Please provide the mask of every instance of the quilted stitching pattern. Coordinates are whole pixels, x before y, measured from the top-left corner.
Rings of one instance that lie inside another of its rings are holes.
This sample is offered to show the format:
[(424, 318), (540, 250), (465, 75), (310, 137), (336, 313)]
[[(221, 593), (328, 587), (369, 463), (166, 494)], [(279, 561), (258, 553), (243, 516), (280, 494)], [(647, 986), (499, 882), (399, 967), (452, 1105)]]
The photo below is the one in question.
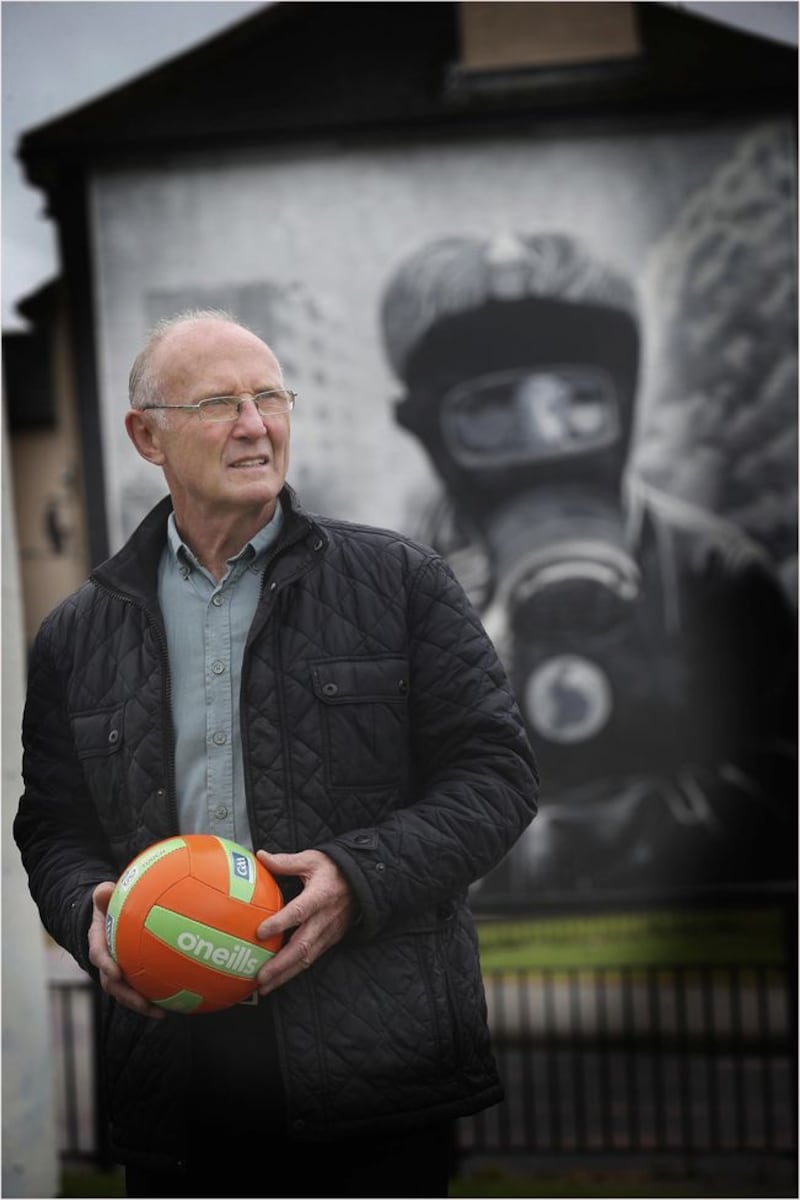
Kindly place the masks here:
[[(290, 1074), (286, 1081), (295, 1134), (305, 1136), (470, 1111), (500, 1098), (465, 889), (500, 860), (534, 815), (537, 779), (532, 755), (504, 671), (473, 610), (446, 564), (429, 550), (393, 533), (303, 515), (298, 509), (287, 522), (288, 543), (273, 562), (251, 634), (243, 682), (244, 731), (254, 837), (268, 849), (290, 851), (316, 845), (330, 854), (347, 874), (361, 904), (362, 920), (342, 945), (277, 994), (275, 1005)], [(33, 655), (26, 720), (26, 791), (15, 826), (34, 894), (53, 935), (83, 961), (87, 888), (117, 871), (143, 846), (174, 831), (174, 813), (167, 801), (171, 767), (167, 672), (155, 595), (156, 567), (168, 506), (160, 505), (125, 549), (45, 623)], [(132, 1103), (120, 1112), (119, 1138), (141, 1143), (148, 1117)], [(138, 1039), (117, 1063), (121, 1078), (147, 1078), (133, 1062), (148, 1055), (152, 1039)]]

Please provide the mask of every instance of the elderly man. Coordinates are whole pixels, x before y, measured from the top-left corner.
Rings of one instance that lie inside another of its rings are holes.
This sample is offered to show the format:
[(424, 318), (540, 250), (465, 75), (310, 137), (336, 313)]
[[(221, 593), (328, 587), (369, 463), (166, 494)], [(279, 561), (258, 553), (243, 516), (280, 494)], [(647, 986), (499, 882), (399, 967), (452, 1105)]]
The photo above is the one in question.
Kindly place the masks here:
[[(467, 887), (500, 861), (533, 818), (538, 776), (521, 718), (492, 645), (451, 572), (438, 554), (397, 534), (307, 514), (286, 483), (293, 398), (271, 348), (227, 314), (197, 311), (157, 326), (132, 368), (126, 429), (139, 455), (162, 470), (169, 492), (124, 546), (44, 621), (32, 653), (24, 727), (24, 781), (15, 834), (44, 925), (103, 986), (106, 1093), (115, 1152), (125, 1168), (129, 1196), (445, 1196), (453, 1119), (497, 1102), (503, 1093), (492, 1054)], [(181, 832), (215, 832), (253, 848), (281, 882), (286, 905), (258, 929), (261, 938), (283, 935), (283, 947), (259, 970), (254, 1002), (207, 1015), (167, 1013), (132, 990), (107, 950), (104, 918), (116, 878), (132, 856), (161, 838)]]

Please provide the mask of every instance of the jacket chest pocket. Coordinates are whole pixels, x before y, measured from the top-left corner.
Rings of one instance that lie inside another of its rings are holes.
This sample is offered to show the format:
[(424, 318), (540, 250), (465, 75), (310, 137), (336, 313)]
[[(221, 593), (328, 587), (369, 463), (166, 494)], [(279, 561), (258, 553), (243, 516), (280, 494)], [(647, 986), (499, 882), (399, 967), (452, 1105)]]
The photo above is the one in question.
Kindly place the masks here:
[(331, 788), (397, 787), (404, 774), (407, 742), (408, 674), (406, 658), (386, 656), (374, 658), (324, 659), (312, 663), (313, 689), (319, 704), (327, 782)]
[(75, 748), (78, 758), (85, 762), (92, 759), (104, 759), (119, 753), (123, 744), (124, 703), (109, 708), (73, 714), (71, 720)]
[(125, 704), (117, 704), (111, 707), (71, 714), (71, 724), (75, 753), (82, 766), (84, 777), (100, 814), (116, 813), (117, 819), (124, 808), (122, 801), (126, 780), (124, 722)]

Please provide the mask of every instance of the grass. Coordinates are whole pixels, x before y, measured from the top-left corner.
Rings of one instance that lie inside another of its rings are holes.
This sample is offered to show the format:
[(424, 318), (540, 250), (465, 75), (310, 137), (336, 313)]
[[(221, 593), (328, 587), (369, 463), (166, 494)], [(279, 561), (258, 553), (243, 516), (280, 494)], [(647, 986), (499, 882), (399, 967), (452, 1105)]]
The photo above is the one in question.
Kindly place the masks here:
[(60, 1197), (106, 1198), (125, 1197), (124, 1176), (122, 1170), (101, 1171), (88, 1167), (66, 1168), (62, 1171)]
[(557, 1200), (562, 1197), (603, 1197), (612, 1200), (627, 1200), (632, 1197), (681, 1199), (685, 1197), (733, 1198), (750, 1197), (797, 1197), (796, 1186), (789, 1181), (770, 1177), (769, 1173), (754, 1173), (734, 1176), (730, 1170), (715, 1178), (704, 1174), (681, 1174), (631, 1169), (601, 1170), (592, 1171), (573, 1167), (558, 1173), (548, 1172), (537, 1174), (516, 1173), (495, 1167), (487, 1167), (452, 1182), (449, 1197), (548, 1197)]
[[(767, 1173), (733, 1174), (730, 1169), (718, 1177), (627, 1169), (605, 1170), (585, 1170), (565, 1165), (564, 1171), (533, 1174), (490, 1165), (466, 1172), (450, 1184), (450, 1198), (486, 1197), (548, 1197), (557, 1200), (562, 1197), (604, 1197), (610, 1200), (626, 1200), (633, 1197), (682, 1199), (686, 1197), (733, 1198), (746, 1197), (797, 1197), (796, 1187), (789, 1181), (783, 1182)], [(102, 1172), (83, 1167), (63, 1171), (61, 1197), (110, 1198), (125, 1196), (123, 1176), (120, 1171)]]

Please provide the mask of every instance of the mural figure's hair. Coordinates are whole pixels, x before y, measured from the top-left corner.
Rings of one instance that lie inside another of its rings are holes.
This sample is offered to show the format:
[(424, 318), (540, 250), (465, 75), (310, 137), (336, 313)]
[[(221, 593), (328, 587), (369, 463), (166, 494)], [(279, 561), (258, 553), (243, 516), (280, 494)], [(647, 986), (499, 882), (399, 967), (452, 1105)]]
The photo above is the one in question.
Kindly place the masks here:
[[(161, 319), (151, 329), (144, 345), (135, 359), (130, 372), (128, 385), (129, 403), (132, 408), (140, 409), (148, 404), (161, 402), (158, 381), (151, 368), (154, 351), (167, 335), (179, 326), (207, 321), (227, 322), (258, 336), (251, 328), (227, 310), (212, 308), (190, 308)], [(155, 418), (164, 421), (166, 413), (154, 413)]]
[(508, 301), (536, 297), (579, 303), (591, 303), (624, 310), (636, 318), (638, 305), (633, 287), (622, 274), (593, 258), (576, 238), (562, 233), (542, 233), (530, 235), (502, 234), (492, 238), (449, 236), (425, 245), (402, 262), (386, 288), (381, 305), (382, 332), (387, 356), (395, 372), (402, 377), (410, 355), (431, 327), (441, 319), (482, 307), (490, 301)]

